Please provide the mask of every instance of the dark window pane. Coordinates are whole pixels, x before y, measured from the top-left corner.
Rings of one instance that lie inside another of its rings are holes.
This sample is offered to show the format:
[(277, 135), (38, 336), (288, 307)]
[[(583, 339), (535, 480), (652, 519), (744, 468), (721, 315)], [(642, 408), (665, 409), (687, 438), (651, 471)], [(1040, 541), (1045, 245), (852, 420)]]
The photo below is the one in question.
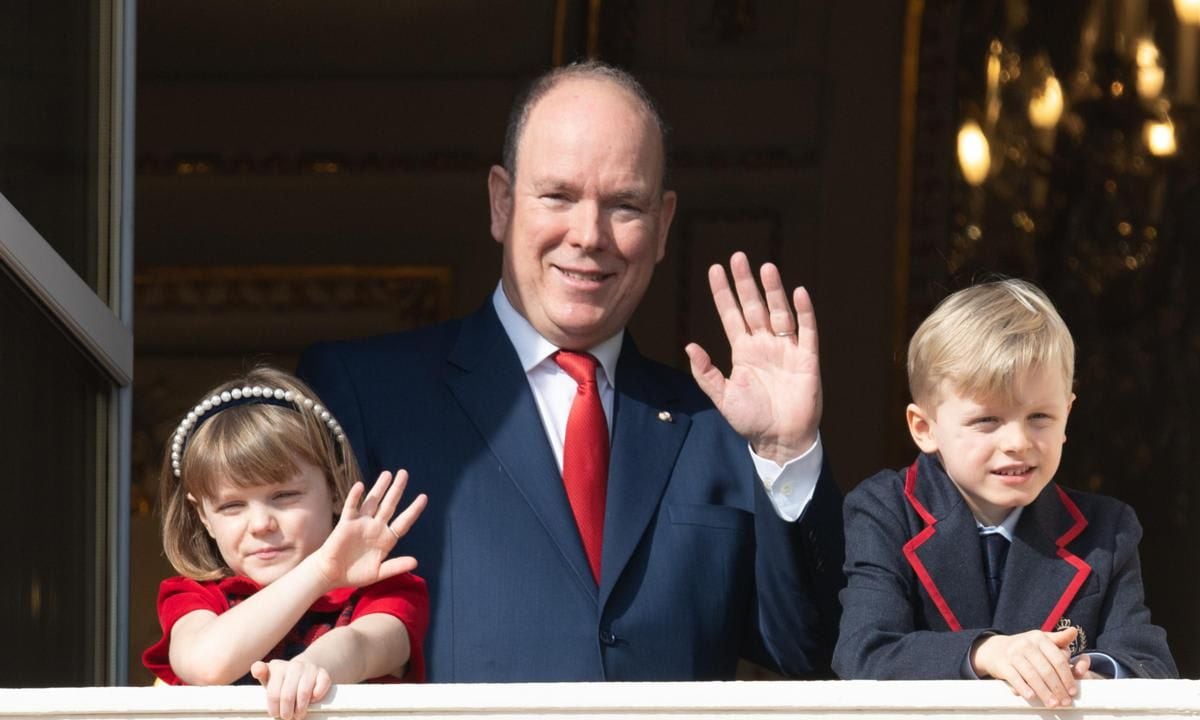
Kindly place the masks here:
[(100, 3), (71, 0), (12, 0), (4, 5), (5, 32), (0, 33), (0, 191), (92, 288), (97, 289), (97, 222), (98, 92), (97, 88), (99, 45), (96, 19)]
[(98, 453), (99, 418), (109, 393), (109, 384), (7, 273), (0, 272), (0, 396), (5, 397), (5, 418), (0, 436), (0, 458), (4, 459), (0, 482), (5, 500), (0, 505), (0, 563), (4, 579), (0, 586), (0, 616), (6, 619), (4, 650), (0, 655), (0, 687), (91, 685), (97, 682), (96, 657), (103, 650), (97, 632), (103, 594), (96, 584), (106, 579), (104, 528), (98, 524), (99, 510), (105, 507), (107, 462)]

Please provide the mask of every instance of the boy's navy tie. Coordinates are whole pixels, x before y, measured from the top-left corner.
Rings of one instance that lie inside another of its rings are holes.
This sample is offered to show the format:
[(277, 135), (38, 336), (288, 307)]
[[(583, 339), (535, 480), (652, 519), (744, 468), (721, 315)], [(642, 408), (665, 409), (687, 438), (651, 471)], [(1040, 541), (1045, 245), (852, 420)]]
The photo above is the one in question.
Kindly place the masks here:
[(982, 544), (985, 575), (989, 596), (989, 607), (992, 614), (994, 614), (1000, 591), (1003, 573), (1010, 542), (1002, 535), (998, 533), (988, 533), (980, 536)]
[(599, 583), (609, 455), (608, 428), (596, 381), (597, 360), (589, 354), (561, 350), (554, 355), (554, 361), (576, 381), (578, 388), (569, 413), (563, 448), (563, 482), (594, 578)]

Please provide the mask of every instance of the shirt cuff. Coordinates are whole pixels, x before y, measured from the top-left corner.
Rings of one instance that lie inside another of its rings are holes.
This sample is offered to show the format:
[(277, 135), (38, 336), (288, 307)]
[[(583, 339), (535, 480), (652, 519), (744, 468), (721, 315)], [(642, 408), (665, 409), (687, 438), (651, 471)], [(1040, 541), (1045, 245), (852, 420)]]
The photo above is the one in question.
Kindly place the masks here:
[(1111, 679), (1121, 679), (1130, 677), (1130, 674), (1112, 657), (1105, 653), (1092, 651), (1083, 653), (1072, 658), (1073, 660), (1083, 655), (1087, 655), (1090, 659), (1091, 664), (1089, 669), (1093, 672)]
[(772, 460), (760, 456), (754, 452), (753, 448), (747, 445), (757, 473), (778, 516), (785, 521), (792, 522), (800, 517), (813, 496), (823, 462), (823, 449), (819, 433), (817, 439), (807, 451), (798, 457), (788, 461), (781, 466)]

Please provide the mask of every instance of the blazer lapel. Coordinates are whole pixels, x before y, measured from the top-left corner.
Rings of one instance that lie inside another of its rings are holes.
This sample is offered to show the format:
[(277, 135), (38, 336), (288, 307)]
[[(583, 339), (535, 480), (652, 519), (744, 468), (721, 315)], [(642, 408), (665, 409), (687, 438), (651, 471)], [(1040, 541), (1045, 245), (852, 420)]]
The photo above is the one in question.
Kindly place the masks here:
[(949, 629), (989, 627), (992, 623), (976, 521), (964, 500), (934, 457), (922, 454), (908, 473), (905, 496), (925, 524), (925, 528), (905, 544), (904, 553), (940, 617)]
[(676, 412), (665, 414), (677, 399), (666, 394), (647, 372), (646, 364), (627, 333), (617, 368), (612, 447), (610, 461), (601, 567), (600, 602), (605, 602), (653, 518), (659, 510), (660, 501), (691, 423), (689, 416)]
[(587, 593), (595, 600), (597, 590), (551, 448), (520, 362), (489, 301), (484, 308), (465, 319), (460, 337), (447, 359), (451, 366), (446, 378), (450, 390), (495, 455), (501, 467), (530, 506)]
[(1024, 512), (1019, 522), (1006, 564), (996, 611), (996, 627), (1007, 632), (1025, 631), (1035, 625), (1044, 631), (1052, 631), (1091, 572), (1090, 565), (1069, 551), (1069, 545), (1087, 525), (1086, 519), (1062, 489), (1052, 482)]

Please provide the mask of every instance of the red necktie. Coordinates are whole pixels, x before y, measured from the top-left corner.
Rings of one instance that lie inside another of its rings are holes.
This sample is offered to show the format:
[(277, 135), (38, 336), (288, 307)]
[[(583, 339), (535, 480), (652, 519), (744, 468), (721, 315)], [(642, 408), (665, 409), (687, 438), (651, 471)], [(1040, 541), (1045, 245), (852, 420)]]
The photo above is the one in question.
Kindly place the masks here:
[(592, 355), (559, 350), (554, 359), (579, 385), (569, 413), (563, 449), (563, 479), (565, 488), (594, 578), (599, 582), (609, 454), (608, 428), (596, 381), (596, 360)]

